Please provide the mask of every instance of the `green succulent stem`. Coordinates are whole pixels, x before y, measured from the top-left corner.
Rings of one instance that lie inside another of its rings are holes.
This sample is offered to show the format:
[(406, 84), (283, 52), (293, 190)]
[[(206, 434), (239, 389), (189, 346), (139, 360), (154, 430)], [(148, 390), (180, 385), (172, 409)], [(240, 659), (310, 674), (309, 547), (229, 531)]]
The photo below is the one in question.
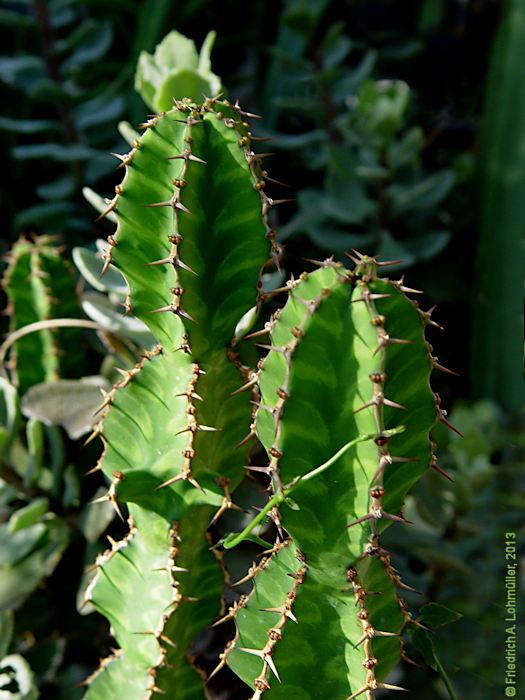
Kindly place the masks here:
[[(403, 503), (409, 489), (435, 462), (429, 430), (445, 416), (428, 382), (436, 363), (423, 333), (429, 317), (407, 295), (413, 292), (400, 281), (378, 277), (378, 260), (355, 252), (353, 271), (329, 258), (318, 269), (286, 282), (287, 300), (264, 327), (270, 334), (269, 354), (252, 369), (241, 358), (254, 356), (238, 328), (249, 318), (255, 320), (267, 295), (263, 290), (263, 271), (279, 261), (281, 252), (268, 221), (269, 210), (279, 202), (265, 192), (271, 183), (254, 150), (246, 112), (217, 96), (198, 104), (188, 99), (143, 123), (144, 133), (121, 158), (126, 174), (106, 212), (117, 216), (117, 229), (109, 239), (103, 272), (112, 264), (124, 275), (129, 291), (125, 307), (147, 325), (157, 341), (105, 396), (94, 433), (105, 445), (98, 465), (110, 483), (105, 497), (121, 515), (120, 503), (126, 503), (131, 516), (128, 535), (99, 558), (86, 598), (110, 620), (119, 648), (90, 679), (86, 700), (125, 696), (130, 700), (146, 700), (162, 693), (168, 700), (204, 700), (207, 696), (201, 668), (191, 649), (204, 630), (233, 618), (237, 633), (221, 654), (216, 672), (226, 664), (254, 691), (253, 700), (327, 697), (344, 700), (392, 687), (383, 680), (402, 658), (401, 632), (412, 619), (398, 589), (412, 590), (401, 578), (380, 539), (386, 526), (404, 524)], [(261, 511), (245, 527), (214, 544), (216, 521), (230, 508), (249, 459), (250, 439), (257, 437), (267, 453), (267, 465), (259, 468), (269, 476), (272, 492)], [(248, 539), (266, 550), (238, 583), (254, 580), (254, 587), (225, 613), (222, 592), (227, 581), (222, 554)], [(283, 534), (274, 545), (260, 537), (257, 529), (270, 516)]]

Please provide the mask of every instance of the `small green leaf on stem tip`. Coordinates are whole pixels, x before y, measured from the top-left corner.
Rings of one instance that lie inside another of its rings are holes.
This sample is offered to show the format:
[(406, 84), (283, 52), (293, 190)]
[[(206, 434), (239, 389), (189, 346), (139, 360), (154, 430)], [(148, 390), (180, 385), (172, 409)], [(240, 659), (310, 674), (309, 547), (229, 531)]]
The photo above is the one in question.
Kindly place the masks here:
[(433, 629), (441, 627), (461, 619), (463, 615), (440, 604), (436, 603), (428, 603), (422, 607), (420, 611), (423, 621)]
[(48, 510), (49, 506), (49, 502), (46, 497), (36, 499), (26, 506), (15, 511), (11, 516), (8, 522), (8, 529), (9, 533), (14, 533), (38, 522), (41, 518)]

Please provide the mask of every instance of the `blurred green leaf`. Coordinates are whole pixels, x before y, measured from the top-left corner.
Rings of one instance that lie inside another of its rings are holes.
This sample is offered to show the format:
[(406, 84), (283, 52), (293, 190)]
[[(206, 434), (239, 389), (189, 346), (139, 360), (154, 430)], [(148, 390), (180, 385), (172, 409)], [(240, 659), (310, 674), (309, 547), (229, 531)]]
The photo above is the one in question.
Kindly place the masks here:
[(11, 533), (8, 524), (0, 524), (0, 567), (10, 566), (15, 565), (27, 557), (30, 553), (40, 542), (46, 533), (47, 529), (45, 523), (38, 523), (20, 530)]
[(0, 456), (4, 457), (7, 453), (17, 433), (20, 417), (19, 399), (17, 390), (4, 377), (0, 377)]
[(0, 660), (6, 656), (10, 645), (14, 630), (14, 620), (12, 611), (2, 611), (0, 613)]
[(13, 57), (0, 56), (0, 80), (14, 87), (25, 88), (43, 78), (45, 74), (45, 67), (42, 59), (36, 56), (24, 55)]
[(144, 323), (138, 319), (132, 316), (126, 316), (118, 310), (118, 306), (114, 304), (105, 296), (96, 292), (87, 292), (82, 297), (81, 302), (82, 308), (88, 317), (106, 329), (111, 332), (123, 335), (141, 344), (150, 347), (155, 343), (154, 337)]
[(324, 68), (332, 68), (341, 64), (346, 58), (352, 47), (352, 42), (348, 37), (344, 35), (345, 25), (342, 21), (333, 24), (326, 33), (321, 44), (320, 51), (323, 61)]
[[(18, 607), (28, 595), (39, 585), (43, 578), (50, 575), (60, 560), (69, 540), (69, 533), (67, 525), (57, 518), (51, 518), (44, 523), (40, 523), (8, 536), (2, 530), (8, 526), (0, 525), (0, 531), (3, 535), (0, 541), (0, 609), (9, 609)], [(11, 552), (11, 562), (7, 556)], [(22, 550), (25, 556), (20, 556)], [(16, 543), (20, 543), (20, 547)]]
[(378, 136), (388, 143), (399, 130), (403, 123), (410, 99), (410, 88), (405, 82), (398, 80), (384, 80), (376, 82), (368, 80), (362, 84), (357, 94), (356, 117), (360, 129), (367, 133)]
[(79, 519), (79, 524), (84, 535), (88, 542), (92, 543), (96, 543), (104, 532), (115, 516), (115, 510), (111, 503), (107, 500), (98, 502), (96, 500), (105, 496), (107, 492), (106, 487), (100, 487), (95, 494), (92, 502), (87, 504), (84, 508)]
[(94, 61), (100, 60), (110, 47), (113, 39), (113, 29), (111, 23), (107, 21), (98, 21), (88, 18), (79, 25), (76, 31), (72, 32), (57, 48), (63, 51), (69, 51), (74, 48), (73, 53), (64, 60), (61, 65), (62, 71), (66, 73), (77, 70), (85, 64)]
[(24, 474), (24, 485), (28, 486), (36, 482), (39, 478), (41, 474), (43, 466), (44, 439), (43, 436), (43, 424), (37, 419), (31, 416), (26, 424), (26, 435), (29, 457), (29, 463)]
[(96, 157), (108, 160), (108, 154), (97, 151), (89, 147), (80, 144), (69, 146), (65, 146), (60, 144), (47, 143), (43, 144), (37, 144), (18, 146), (12, 149), (12, 156), (20, 160), (37, 159), (46, 159), (55, 160), (60, 162), (77, 161), (81, 161)]
[(11, 534), (35, 524), (42, 518), (48, 510), (49, 506), (49, 502), (47, 498), (43, 497), (34, 499), (33, 501), (26, 506), (15, 510), (8, 522), (8, 530)]
[(62, 200), (70, 196), (75, 190), (76, 183), (72, 177), (67, 176), (39, 186), (36, 189), (37, 194), (44, 199), (55, 200)]
[(355, 170), (357, 165), (355, 154), (349, 148), (333, 145), (329, 145), (328, 150), (327, 172), (325, 182), (327, 196), (320, 197), (319, 202), (312, 202), (312, 206), (320, 207), (325, 214), (342, 223), (351, 224), (363, 223), (365, 219), (375, 211), (376, 204), (368, 197), (365, 186), (356, 176)]
[(433, 628), (438, 628), (456, 621), (463, 617), (461, 614), (454, 611), (441, 604), (435, 603), (428, 603), (421, 607), (420, 612), (424, 623)]
[(27, 134), (33, 134), (58, 129), (59, 127), (58, 123), (52, 120), (36, 119), (19, 119), (4, 117), (0, 117), (0, 129), (13, 132)]
[(80, 481), (75, 466), (70, 464), (65, 468), (63, 475), (64, 490), (63, 492), (62, 501), (65, 508), (78, 508), (80, 501)]
[(393, 184), (388, 189), (393, 216), (399, 216), (418, 209), (424, 210), (436, 205), (442, 201), (450, 192), (455, 183), (455, 176), (452, 170), (442, 170), (412, 184), (407, 185)]
[(449, 678), (437, 656), (435, 650), (434, 643), (430, 635), (424, 629), (416, 628), (410, 630), (412, 642), (417, 649), (421, 652), (427, 664), (432, 668), (437, 671), (443, 681), (448, 693), (450, 700), (458, 700)]
[(15, 228), (20, 229), (27, 227), (31, 228), (37, 225), (44, 226), (47, 232), (54, 233), (64, 230), (66, 218), (72, 216), (79, 211), (73, 203), (69, 202), (52, 201), (30, 207), (22, 210), (15, 216), (13, 224)]
[(127, 284), (121, 272), (111, 264), (102, 278), (101, 273), (104, 262), (101, 254), (94, 252), (87, 248), (77, 247), (72, 250), (73, 261), (84, 278), (91, 286), (100, 291), (105, 292), (112, 292), (120, 295), (125, 298), (128, 290)]
[(365, 53), (356, 67), (352, 70), (346, 70), (341, 77), (341, 78), (335, 81), (333, 88), (334, 99), (338, 102), (342, 102), (348, 107), (350, 103), (350, 98), (354, 97), (359, 87), (364, 81), (370, 77), (377, 61), (378, 53), (374, 50), (370, 50)]
[(109, 96), (106, 94), (100, 94), (87, 101), (83, 102), (74, 109), (72, 115), (77, 128), (82, 131), (86, 129), (106, 123), (114, 123), (121, 115), (124, 111), (125, 107), (125, 101), (122, 95)]
[(424, 134), (420, 126), (415, 126), (410, 129), (403, 135), (399, 138), (392, 141), (389, 146), (387, 159), (391, 168), (398, 169), (418, 163), (424, 143)]
[(111, 385), (105, 378), (97, 376), (83, 378), (79, 380), (60, 380), (53, 382), (38, 384), (30, 388), (24, 396), (22, 402), (22, 411), (25, 416), (39, 420), (47, 425), (58, 425), (63, 427), (71, 439), (77, 439), (88, 432), (97, 421), (95, 413), (102, 403), (101, 389), (108, 391)]

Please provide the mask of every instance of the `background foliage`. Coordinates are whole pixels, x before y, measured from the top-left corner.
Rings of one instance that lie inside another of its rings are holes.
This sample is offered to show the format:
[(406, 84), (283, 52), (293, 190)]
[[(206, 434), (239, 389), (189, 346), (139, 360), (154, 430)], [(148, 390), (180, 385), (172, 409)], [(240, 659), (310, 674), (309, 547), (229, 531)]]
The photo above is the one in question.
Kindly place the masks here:
[[(98, 333), (76, 330), (59, 342), (66, 353), (55, 376), (20, 377), (20, 396), (2, 379), (0, 526), (0, 655), (15, 655), (28, 689), (25, 697), (68, 698), (82, 697), (80, 683), (112, 646), (105, 621), (85, 608), (74, 613), (89, 575), (84, 573), (104, 546), (101, 535), (120, 536), (121, 527), (108, 503), (87, 506), (103, 492), (101, 475), (83, 477), (97, 462), (99, 446), (78, 439), (90, 429), (85, 417), (99, 404), (99, 389), (115, 380), (114, 366), (130, 366), (152, 339), (140, 321), (121, 315), (126, 290), (117, 274), (98, 280), (100, 242), (111, 230), (105, 220), (94, 222), (94, 210), (82, 194), (85, 187), (109, 197), (119, 179), (111, 152), (125, 152), (129, 127), (114, 128), (120, 118), (136, 127), (150, 111), (134, 90), (135, 67), (141, 50), (151, 51), (171, 28), (195, 40), (199, 49), (209, 31), (217, 33), (208, 80), (223, 83), (229, 95), (264, 117), (257, 135), (273, 137), (271, 175), (293, 186), (272, 222), (285, 248), (283, 267), (287, 277), (304, 269), (304, 258), (322, 259), (332, 250), (340, 260), (350, 248), (405, 261), (398, 266), (413, 286), (427, 290), (422, 302), (439, 305), (433, 317), (447, 328), (445, 335), (436, 329), (432, 340), (442, 363), (462, 373), (459, 379), (442, 374), (436, 387), (464, 439), (442, 432), (440, 464), (455, 477), (453, 485), (430, 473), (416, 489), (406, 514), (416, 525), (402, 537), (392, 528), (385, 536), (403, 557), (399, 568), (424, 598), (454, 609), (463, 617), (435, 635), (435, 646), (460, 697), (500, 697), (503, 658), (504, 532), (522, 529), (525, 496), (520, 471), (524, 453), (522, 355), (523, 210), (521, 205), (524, 126), (520, 69), (525, 57), (524, 12), (519, 2), (436, 0), (394, 2), (390, 0), (290, 0), (273, 4), (224, 0), (219, 11), (211, 0), (127, 2), (12, 0), (0, 6), (3, 55), (0, 59), (0, 97), (5, 107), (0, 122), (5, 156), (2, 172), (3, 254), (10, 250), (20, 234), (56, 236), (54, 241), (39, 239), (53, 262), (57, 245), (65, 246), (64, 270), (52, 272), (54, 282), (77, 287), (79, 303), (66, 310), (42, 309), (42, 317), (81, 316), (104, 326)], [(404, 666), (399, 683), (430, 699), (447, 697), (436, 673), (427, 667)], [(200, 652), (210, 671), (217, 651), (229, 637), (228, 630), (218, 632)], [(233, 677), (222, 676), (217, 698), (247, 696)], [(241, 571), (252, 551), (230, 553), (230, 568)], [(243, 486), (248, 506), (260, 498), (255, 481)], [(68, 410), (72, 395), (80, 408), (76, 417)], [(55, 384), (42, 390), (37, 383), (52, 379)], [(10, 329), (17, 328), (16, 303)]]

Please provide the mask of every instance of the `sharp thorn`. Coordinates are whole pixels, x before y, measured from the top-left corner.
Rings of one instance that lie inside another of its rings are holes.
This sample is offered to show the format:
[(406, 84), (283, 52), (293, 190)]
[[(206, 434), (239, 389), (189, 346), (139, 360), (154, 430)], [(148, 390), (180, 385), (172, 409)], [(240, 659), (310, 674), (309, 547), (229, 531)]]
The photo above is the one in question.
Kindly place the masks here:
[(274, 156), (276, 154), (274, 153), (259, 153), (261, 154), (250, 153), (248, 157), (250, 161), (261, 160), (265, 158)]
[(385, 398), (384, 397), (382, 403), (390, 407), (396, 408), (404, 410), (407, 410), (406, 407), (398, 403)]
[(395, 690), (405, 692), (409, 692), (408, 689), (398, 686), (386, 683), (380, 682), (377, 684), (379, 689), (380, 688), (381, 688), (389, 690)]
[(451, 430), (461, 437), (463, 438), (464, 434), (458, 429), (454, 426), (442, 415), (439, 417), (439, 421), (449, 428)]
[(262, 116), (260, 115), (244, 111), (240, 109), (238, 109), (238, 113), (242, 116), (247, 118), (256, 119), (262, 119)]
[(174, 261), (172, 257), (167, 257), (165, 258), (147, 263), (144, 263), (145, 266), (150, 266), (167, 264), (169, 263), (173, 264)]
[(385, 261), (376, 261), (375, 263), (377, 267), (384, 267), (388, 266), (397, 265), (405, 262), (406, 261), (399, 259), (401, 260)]
[(176, 208), (190, 215), (192, 215), (192, 212), (184, 205), (178, 200), (175, 203), (175, 208)]
[(357, 691), (356, 691), (345, 700), (354, 700), (364, 693), (368, 691), (369, 687), (368, 686), (364, 686), (364, 687)]
[(268, 203), (270, 206), (274, 206), (286, 203), (294, 202), (295, 200), (296, 199), (292, 198), (274, 199), (268, 198)]
[(175, 312), (176, 308), (171, 305), (167, 305), (167, 306), (157, 308), (150, 311), (149, 313), (157, 313), (170, 312)]
[(222, 658), (219, 663), (213, 670), (207, 678), (207, 682), (210, 680), (225, 667), (226, 663), (226, 658)]
[(267, 175), (263, 176), (267, 181), (272, 183), (286, 188), (290, 188), (290, 185), (281, 181), (272, 178)]
[(165, 206), (173, 207), (175, 203), (171, 200), (167, 200), (165, 201), (152, 203), (144, 205), (142, 205), (146, 208), (167, 207)]
[(454, 479), (444, 470), (436, 463), (434, 461), (431, 466), (436, 471), (447, 479), (451, 482), (454, 483)]
[(185, 263), (178, 257), (176, 257), (174, 261), (175, 264), (185, 270), (198, 277), (199, 276), (197, 272), (196, 272)]
[(256, 337), (262, 336), (271, 333), (270, 329), (263, 328), (263, 329), (253, 332), (244, 336), (244, 340), (249, 339)]
[(443, 366), (440, 364), (434, 359), (433, 358), (432, 364), (433, 368), (437, 370), (442, 371), (453, 376), (459, 377), (461, 375), (460, 374)]
[(371, 400), (360, 407), (354, 411), (353, 410), (353, 415), (354, 415), (362, 411), (375, 405), (377, 403), (373, 400)]
[(118, 200), (118, 195), (117, 194), (111, 201), (108, 206), (94, 221), (96, 223), (100, 221), (116, 208)]
[(247, 465), (243, 467), (248, 470), (261, 473), (266, 473), (264, 474), (270, 475), (272, 470), (268, 467), (257, 466), (253, 465)]
[(156, 491), (173, 484), (177, 482), (177, 481), (184, 480), (185, 478), (182, 473), (181, 473), (173, 477), (159, 485), (155, 487), (155, 491)]
[(234, 396), (239, 394), (252, 388), (257, 384), (258, 378), (254, 377), (237, 389), (229, 394), (229, 396)]
[(274, 662), (270, 654), (265, 654), (264, 656), (264, 660), (270, 668), (280, 683), (282, 682)]
[(356, 525), (371, 519), (374, 519), (374, 516), (369, 513), (365, 515), (353, 521), (353, 522), (346, 526), (347, 529), (352, 527)]

